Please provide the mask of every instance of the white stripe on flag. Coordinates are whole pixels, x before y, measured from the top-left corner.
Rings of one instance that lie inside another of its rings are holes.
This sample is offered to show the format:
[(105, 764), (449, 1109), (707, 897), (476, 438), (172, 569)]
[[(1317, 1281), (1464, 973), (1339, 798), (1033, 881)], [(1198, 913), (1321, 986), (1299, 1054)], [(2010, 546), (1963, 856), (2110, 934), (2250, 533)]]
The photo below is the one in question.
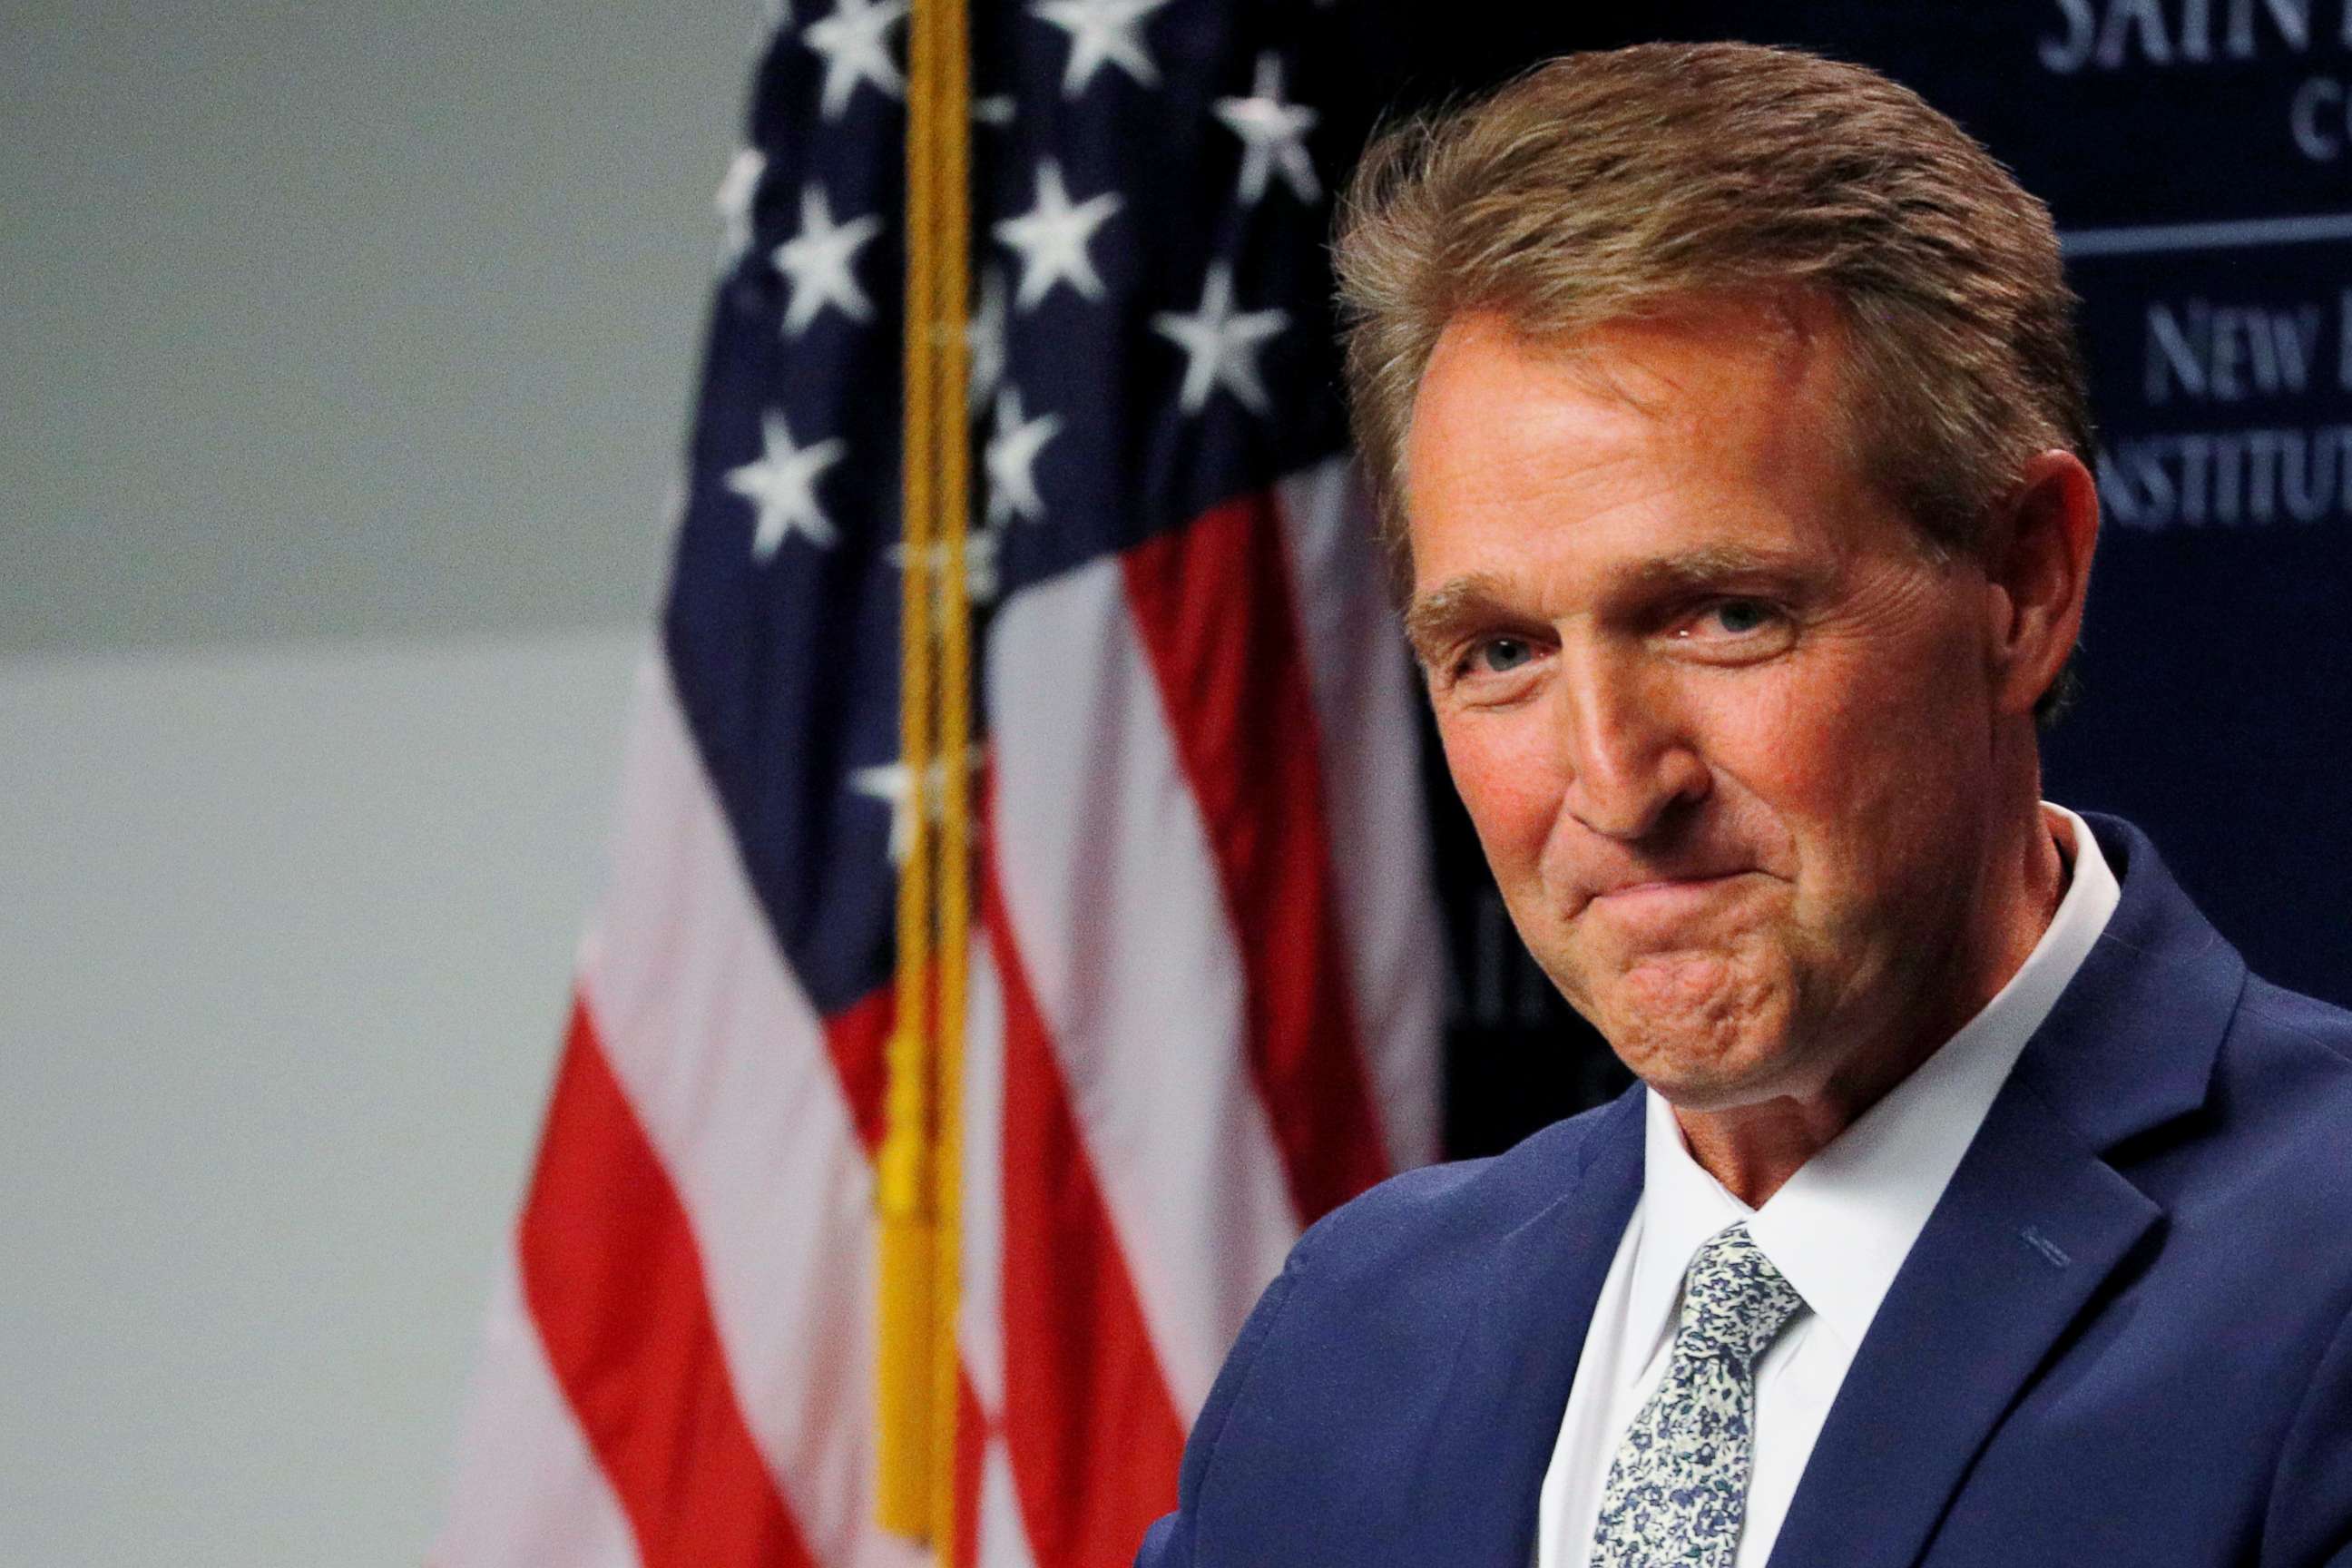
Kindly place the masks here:
[(1034, 1568), (1034, 1559), (1026, 1535), (1007, 1450), (1001, 1438), (992, 1437), (985, 1449), (981, 1476), (976, 1546), (977, 1568)]
[(982, 1410), (992, 1422), (1002, 1414), (1005, 1395), (1002, 1301), (1003, 1056), (1003, 1005), (998, 972), (985, 936), (975, 925), (971, 955), (961, 1103), (962, 1181), (959, 1268), (961, 1293), (957, 1330), (960, 1353)]
[(1241, 970), (1206, 832), (1165, 728), (1160, 695), (1130, 619), (1119, 561), (1106, 559), (1012, 598), (990, 634), (990, 731), (997, 758), (996, 858), (1014, 936), (1070, 1089), (1070, 1098), (1180, 1416), (1192, 1421), (1241, 1323), (1299, 1232), (1274, 1135), (1245, 1061)]
[(1370, 506), (1352, 459), (1339, 457), (1300, 471), (1276, 487), (1276, 502), (1296, 587), (1301, 641), (1320, 733), (1324, 795), (1359, 1036), (1392, 1167), (1402, 1169), (1433, 1161), (1438, 1152), (1439, 1058), (1431, 1043), (1438, 1037), (1444, 987), (1443, 929), (1429, 867), (1412, 669), (1398, 629), (1385, 604)]
[(1244, 1058), (1244, 977), (1205, 830), (1167, 732), (1158, 689), (1128, 614), (1120, 562), (1108, 558), (1013, 597), (993, 625), (988, 658), (996, 784), (993, 827), (1005, 905), (1069, 1089), (1081, 1131), (1179, 1414), (1188, 1424), (1198, 1413), (1233, 1336), (1298, 1232), (1279, 1154)]
[(547, 1363), (537, 1330), (521, 1301), (510, 1249), (493, 1292), (457, 1450), (455, 1478), (439, 1542), (428, 1558), (429, 1568), (511, 1568), (520, 1563), (560, 1563), (568, 1568), (635, 1568), (638, 1559), (634, 1536)]
[(914, 1568), (922, 1555), (873, 1524), (872, 1366), (874, 1294), (869, 1173), (817, 1015), (787, 968), (753, 893), (659, 658), (643, 670), (624, 780), (613, 879), (584, 945), (581, 987), (614, 1068), (678, 1192), (698, 1241), (709, 1299), (740, 1406), (812, 1554), (827, 1568)]

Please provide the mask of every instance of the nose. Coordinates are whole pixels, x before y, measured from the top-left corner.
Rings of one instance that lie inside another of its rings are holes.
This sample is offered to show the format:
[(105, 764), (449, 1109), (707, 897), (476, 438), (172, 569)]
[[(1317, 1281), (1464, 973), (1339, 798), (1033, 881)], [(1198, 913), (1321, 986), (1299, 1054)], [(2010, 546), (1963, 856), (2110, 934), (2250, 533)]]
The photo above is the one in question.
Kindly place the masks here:
[(1710, 771), (1685, 728), (1671, 683), (1645, 667), (1638, 656), (1587, 648), (1563, 651), (1561, 676), (1553, 688), (1567, 782), (1563, 805), (1577, 821), (1596, 834), (1630, 844), (1650, 837), (1675, 808), (1703, 800), (1710, 786)]

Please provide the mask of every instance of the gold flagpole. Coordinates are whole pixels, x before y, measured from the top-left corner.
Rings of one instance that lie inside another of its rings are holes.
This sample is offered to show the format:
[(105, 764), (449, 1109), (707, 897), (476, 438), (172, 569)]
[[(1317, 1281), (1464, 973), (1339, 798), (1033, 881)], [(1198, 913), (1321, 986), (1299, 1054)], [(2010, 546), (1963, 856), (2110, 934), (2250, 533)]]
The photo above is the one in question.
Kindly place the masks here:
[(933, 19), (935, 74), (929, 88), (937, 223), (933, 392), (940, 551), (940, 583), (939, 747), (943, 762), (939, 873), (939, 984), (935, 1089), (938, 1130), (933, 1167), (935, 1226), (931, 1478), (933, 1539), (940, 1568), (955, 1568), (956, 1473), (960, 1366), (956, 1331), (961, 1287), (961, 1097), (970, 927), (971, 683), (966, 544), (970, 521), (966, 318), (969, 297), (969, 48), (967, 0), (919, 0)]
[(941, 1568), (953, 1568), (958, 1368), (954, 1322), (959, 1292), (960, 1111), (969, 916), (971, 697), (969, 605), (964, 576), (969, 489), (964, 328), (968, 289), (968, 38), (963, 0), (913, 0), (909, 34), (903, 483), (902, 755), (910, 832), (898, 894), (897, 1016), (889, 1050), (886, 1134), (879, 1162), (878, 1517), (885, 1529), (931, 1543)]

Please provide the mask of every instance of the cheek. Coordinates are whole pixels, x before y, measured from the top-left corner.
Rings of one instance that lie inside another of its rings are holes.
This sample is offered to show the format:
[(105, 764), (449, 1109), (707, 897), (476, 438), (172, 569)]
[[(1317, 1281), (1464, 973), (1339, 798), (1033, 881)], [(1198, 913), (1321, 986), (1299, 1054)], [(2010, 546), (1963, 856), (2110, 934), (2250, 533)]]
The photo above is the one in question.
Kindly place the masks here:
[(1439, 731), (1451, 774), (1497, 877), (1507, 881), (1532, 869), (1556, 813), (1560, 788), (1548, 757), (1526, 715), (1485, 713), (1439, 717)]
[(1850, 801), (1855, 743), (1870, 728), (1834, 701), (1825, 702), (1820, 685), (1795, 671), (1717, 683), (1690, 694), (1693, 747), (1705, 758), (1716, 789), (1709, 808), (1737, 827), (1737, 838), (1781, 871), (1790, 871), (1797, 840), (1810, 836), (1813, 825), (1838, 822)]
[(1724, 718), (1717, 758), (1747, 791), (1763, 802), (1798, 867), (1805, 900), (1870, 900), (1894, 892), (1910, 877), (1906, 868), (1965, 825), (1966, 806), (1987, 787), (1978, 729), (1948, 695), (1955, 682), (1928, 671), (1912, 650), (1893, 650), (1853, 669), (1806, 671)]

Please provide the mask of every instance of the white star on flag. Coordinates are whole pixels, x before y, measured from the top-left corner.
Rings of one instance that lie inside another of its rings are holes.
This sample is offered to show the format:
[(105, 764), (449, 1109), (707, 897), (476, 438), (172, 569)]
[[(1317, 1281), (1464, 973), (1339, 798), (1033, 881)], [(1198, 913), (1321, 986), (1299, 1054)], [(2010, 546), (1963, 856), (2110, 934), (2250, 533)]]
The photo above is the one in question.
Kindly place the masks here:
[(819, 547), (831, 547), (839, 536), (814, 495), (815, 479), (846, 453), (845, 442), (833, 437), (805, 448), (796, 447), (782, 413), (772, 410), (762, 414), (763, 454), (759, 459), (728, 471), (727, 488), (753, 503), (756, 515), (752, 549), (754, 559), (764, 563), (773, 557), (787, 533), (800, 532)]
[(1299, 199), (1311, 205), (1320, 199), (1319, 184), (1304, 138), (1318, 119), (1315, 110), (1282, 99), (1282, 64), (1279, 56), (1267, 51), (1257, 58), (1252, 97), (1219, 99), (1213, 109), (1218, 118), (1244, 142), (1244, 156), (1240, 179), (1241, 198), (1245, 205), (1254, 205), (1264, 196), (1270, 174), (1278, 168), (1286, 184)]
[(802, 190), (802, 229), (773, 252), (774, 262), (789, 281), (791, 295), (782, 325), (785, 334), (797, 337), (831, 304), (857, 321), (870, 321), (874, 309), (851, 271), (856, 252), (882, 231), (882, 222), (877, 216), (866, 215), (841, 225), (835, 224), (824, 188), (812, 183)]
[(995, 223), (992, 233), (1018, 254), (1023, 270), (1014, 304), (1024, 311), (1034, 309), (1058, 282), (1067, 282), (1086, 299), (1100, 299), (1106, 289), (1087, 250), (1096, 230), (1123, 205), (1123, 197), (1109, 191), (1072, 205), (1058, 164), (1049, 158), (1038, 165), (1035, 203), (1027, 214)]
[(756, 148), (745, 147), (736, 153), (716, 193), (714, 203), (722, 222), (724, 237), (722, 266), (730, 267), (746, 252), (751, 240), (753, 206), (767, 162), (764, 154)]
[(1063, 89), (1066, 98), (1075, 99), (1084, 92), (1104, 63), (1116, 63), (1141, 86), (1152, 87), (1158, 84), (1158, 72), (1139, 34), (1146, 20), (1171, 0), (1037, 0), (1029, 7), (1033, 15), (1069, 33), (1071, 44)]
[(995, 407), (995, 429), (985, 447), (984, 463), (988, 483), (987, 521), (992, 527), (1016, 515), (1030, 522), (1043, 519), (1045, 509), (1037, 490), (1034, 469), (1038, 452), (1059, 432), (1063, 422), (1059, 416), (1047, 414), (1032, 420), (1024, 419), (1018, 388), (1005, 387), (998, 395)]
[[(861, 794), (887, 802), (891, 814), (887, 852), (894, 865), (903, 866), (911, 851), (916, 803), (912, 784), (913, 770), (901, 762), (854, 769), (849, 775), (852, 786)], [(925, 815), (929, 821), (938, 822), (941, 816), (948, 758), (936, 756), (924, 770)], [(982, 751), (976, 744), (968, 750), (964, 763), (968, 770), (978, 765)]]
[(1007, 289), (1002, 268), (991, 265), (982, 269), (978, 305), (964, 331), (968, 359), (968, 412), (975, 414), (985, 406), (1004, 377), (1007, 362)]
[(1277, 309), (1234, 314), (1231, 265), (1222, 260), (1211, 264), (1199, 309), (1194, 313), (1160, 312), (1152, 318), (1152, 328), (1182, 347), (1188, 360), (1180, 395), (1181, 406), (1188, 415), (1201, 412), (1218, 385), (1227, 388), (1250, 410), (1262, 416), (1270, 412), (1270, 401), (1259, 376), (1254, 356), (1261, 345), (1282, 331), (1288, 323), (1287, 312)]
[(971, 107), (971, 116), (974, 122), (999, 129), (1010, 126), (1014, 121), (1017, 102), (1011, 93), (973, 97)]
[(868, 83), (893, 98), (903, 97), (905, 85), (884, 35), (908, 13), (908, 0), (837, 0), (834, 14), (807, 26), (802, 40), (825, 59), (820, 111), (827, 121), (841, 117), (860, 82)]
[[(1000, 589), (997, 561), (1001, 532), (993, 528), (982, 527), (967, 532), (964, 552), (964, 574), (967, 601), (976, 606), (994, 602)], [(926, 552), (930, 571), (943, 574), (947, 563), (947, 548), (944, 542), (937, 542)], [(889, 547), (885, 555), (890, 563), (903, 572), (907, 569), (908, 552), (903, 542)], [(935, 601), (945, 583), (934, 584)]]

